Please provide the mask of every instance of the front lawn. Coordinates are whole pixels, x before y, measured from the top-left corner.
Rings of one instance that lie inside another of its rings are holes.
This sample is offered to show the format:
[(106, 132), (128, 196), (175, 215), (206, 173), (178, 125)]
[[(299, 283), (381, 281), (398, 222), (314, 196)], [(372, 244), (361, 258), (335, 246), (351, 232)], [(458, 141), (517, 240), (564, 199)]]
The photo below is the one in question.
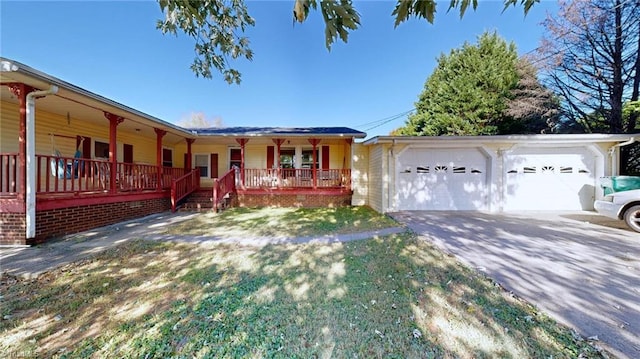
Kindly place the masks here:
[(371, 231), (389, 227), (398, 226), (398, 223), (386, 216), (364, 206), (356, 207), (318, 208), (261, 208), (257, 209), (239, 208), (232, 208), (221, 213), (205, 212), (168, 230), (170, 234), (176, 234), (199, 235), (242, 238), (249, 237), (300, 237), (315, 236), (327, 234), (339, 234)]
[(508, 295), (490, 281), (474, 273), (413, 235), (405, 234), (345, 243), (284, 245), (256, 247), (221, 244), (204, 246), (136, 240), (107, 251), (93, 258), (58, 269), (34, 281), (19, 281), (4, 277), (1, 286), (0, 352), (30, 357), (159, 358), (321, 358), (577, 358), (602, 358), (589, 344), (535, 309)]

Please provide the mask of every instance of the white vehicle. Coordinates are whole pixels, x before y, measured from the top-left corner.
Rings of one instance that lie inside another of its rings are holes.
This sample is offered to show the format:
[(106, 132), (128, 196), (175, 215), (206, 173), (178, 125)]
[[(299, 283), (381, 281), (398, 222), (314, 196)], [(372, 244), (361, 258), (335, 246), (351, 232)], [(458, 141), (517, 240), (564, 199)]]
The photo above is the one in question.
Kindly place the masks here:
[(625, 191), (615, 192), (605, 196), (602, 200), (598, 200), (594, 202), (595, 210), (600, 214), (612, 218), (621, 220), (623, 219), (630, 228), (636, 232), (640, 232), (640, 189)]

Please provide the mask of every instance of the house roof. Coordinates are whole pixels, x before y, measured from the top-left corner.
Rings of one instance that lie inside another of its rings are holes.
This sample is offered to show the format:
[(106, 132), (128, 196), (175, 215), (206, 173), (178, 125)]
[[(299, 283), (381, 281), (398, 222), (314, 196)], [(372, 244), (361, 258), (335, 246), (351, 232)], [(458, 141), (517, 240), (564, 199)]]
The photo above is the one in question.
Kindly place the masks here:
[(296, 127), (292, 128), (278, 127), (227, 127), (225, 128), (207, 128), (189, 129), (193, 133), (199, 136), (246, 137), (271, 137), (275, 136), (294, 137), (349, 137), (362, 138), (366, 137), (366, 133), (345, 127)]

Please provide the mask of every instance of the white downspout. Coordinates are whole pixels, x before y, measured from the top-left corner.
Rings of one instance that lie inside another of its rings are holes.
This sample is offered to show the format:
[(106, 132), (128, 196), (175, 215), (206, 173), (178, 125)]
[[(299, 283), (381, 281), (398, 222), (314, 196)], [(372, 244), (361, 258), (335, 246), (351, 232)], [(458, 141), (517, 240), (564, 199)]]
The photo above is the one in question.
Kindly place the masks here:
[(636, 142), (636, 137), (631, 137), (630, 139), (624, 142), (616, 144), (617, 145), (612, 146), (609, 150), (611, 165), (611, 175), (614, 176), (618, 174), (618, 166), (616, 166), (616, 150), (621, 147), (625, 146), (630, 145)]
[(43, 97), (57, 93), (58, 87), (52, 84), (49, 90), (29, 92), (26, 97), (26, 239), (30, 239), (35, 237), (36, 227), (36, 177), (35, 140), (35, 102), (36, 98)]

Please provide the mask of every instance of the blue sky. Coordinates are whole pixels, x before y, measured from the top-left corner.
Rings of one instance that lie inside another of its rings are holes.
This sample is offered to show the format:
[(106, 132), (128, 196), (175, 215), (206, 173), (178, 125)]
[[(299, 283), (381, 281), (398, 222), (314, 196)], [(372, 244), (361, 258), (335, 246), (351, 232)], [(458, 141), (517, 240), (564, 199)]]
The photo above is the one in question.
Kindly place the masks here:
[(212, 79), (196, 78), (189, 68), (194, 56), (193, 43), (185, 36), (162, 35), (155, 27), (156, 20), (163, 17), (156, 1), (82, 1), (54, 1), (38, 2), (1, 0), (0, 5), (0, 54), (164, 120), (176, 123), (194, 113), (203, 113), (208, 120), (221, 119), (223, 126), (346, 126), (367, 132), (369, 136), (384, 135), (404, 124), (405, 116), (381, 125), (383, 120), (412, 109), (426, 79), (433, 71), (438, 56), (462, 45), (465, 41), (472, 42), (484, 31), (495, 31), (509, 41), (514, 41), (520, 54), (528, 52), (537, 46), (542, 35), (540, 23), (548, 12), (553, 14), (557, 8), (556, 2), (543, 2), (534, 6), (525, 18), (521, 6), (502, 11), (502, 1), (481, 1), (476, 12), (470, 11), (461, 19), (456, 11), (446, 12), (447, 0), (439, 6), (434, 26), (423, 20), (413, 19), (394, 29), (392, 1), (356, 1), (355, 5), (361, 16), (361, 28), (350, 35), (348, 44), (335, 43), (330, 53), (325, 49), (323, 24), (319, 12), (313, 12), (305, 23), (292, 25), (292, 1), (248, 1), (248, 8), (257, 25), (248, 31), (254, 53), (254, 61), (238, 60), (232, 65), (242, 72), (242, 84), (229, 86), (218, 74)]

